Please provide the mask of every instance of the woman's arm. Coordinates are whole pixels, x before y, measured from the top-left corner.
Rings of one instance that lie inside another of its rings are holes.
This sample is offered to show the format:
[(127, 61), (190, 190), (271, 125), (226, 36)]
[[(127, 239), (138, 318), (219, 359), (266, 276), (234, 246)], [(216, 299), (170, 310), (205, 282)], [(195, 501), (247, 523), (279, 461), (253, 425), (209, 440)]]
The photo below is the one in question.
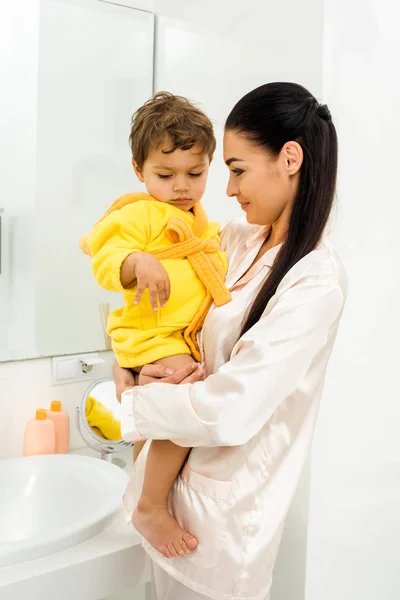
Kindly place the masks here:
[(169, 385), (150, 384), (144, 388), (137, 388), (124, 394), (122, 400), (123, 411), (122, 428), (123, 437), (129, 441), (147, 438), (156, 439), (169, 439), (182, 446), (232, 446), (244, 444), (260, 431), (279, 405), (294, 392), (305, 375), (316, 355), (325, 345), (330, 328), (337, 320), (342, 310), (344, 301), (341, 289), (332, 276), (305, 276), (281, 295), (269, 314), (263, 318), (237, 342), (232, 352), (230, 361), (215, 374), (208, 377), (205, 381), (177, 387)]

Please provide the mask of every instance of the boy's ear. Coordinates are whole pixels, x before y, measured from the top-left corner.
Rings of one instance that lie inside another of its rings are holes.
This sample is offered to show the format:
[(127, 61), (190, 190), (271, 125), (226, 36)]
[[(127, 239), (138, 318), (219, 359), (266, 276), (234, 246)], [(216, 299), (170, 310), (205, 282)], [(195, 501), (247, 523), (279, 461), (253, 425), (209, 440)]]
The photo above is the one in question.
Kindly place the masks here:
[(140, 182), (144, 183), (144, 179), (142, 170), (139, 167), (135, 160), (132, 159), (132, 164), (134, 171)]

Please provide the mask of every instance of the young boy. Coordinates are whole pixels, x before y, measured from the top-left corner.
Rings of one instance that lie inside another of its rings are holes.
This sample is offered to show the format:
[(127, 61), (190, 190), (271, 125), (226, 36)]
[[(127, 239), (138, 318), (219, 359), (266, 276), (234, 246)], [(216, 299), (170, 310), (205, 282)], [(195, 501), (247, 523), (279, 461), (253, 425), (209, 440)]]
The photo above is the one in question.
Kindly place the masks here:
[[(173, 370), (200, 358), (195, 336), (212, 301), (219, 305), (229, 302), (230, 295), (224, 284), (227, 265), (225, 256), (219, 249), (219, 227), (217, 223), (209, 223), (200, 202), (205, 190), (209, 167), (216, 145), (212, 124), (206, 115), (184, 98), (163, 92), (157, 94), (133, 115), (130, 136), (133, 168), (139, 180), (145, 184), (148, 194), (129, 194), (116, 201), (80, 246), (92, 257), (93, 270), (98, 283), (107, 289), (124, 293), (125, 306), (110, 315), (108, 329), (118, 364), (139, 373), (142, 365), (159, 362)], [(177, 523), (168, 510), (169, 492), (191, 449), (179, 447), (168, 441), (152, 441), (148, 454), (142, 494), (132, 518), (133, 525), (156, 549), (169, 558), (188, 553), (197, 547), (197, 540)], [(135, 444), (135, 457), (140, 452), (142, 445)]]

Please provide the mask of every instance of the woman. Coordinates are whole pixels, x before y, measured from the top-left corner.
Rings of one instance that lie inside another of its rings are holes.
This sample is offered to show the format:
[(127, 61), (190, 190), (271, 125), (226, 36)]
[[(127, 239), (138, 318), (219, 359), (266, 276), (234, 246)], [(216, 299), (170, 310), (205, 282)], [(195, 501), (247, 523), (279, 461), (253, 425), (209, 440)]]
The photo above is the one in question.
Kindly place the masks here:
[[(246, 221), (231, 222), (223, 231), (223, 246), (231, 262), (227, 282), (232, 294), (232, 303), (210, 310), (204, 325), (201, 343), (204, 349), (205, 381), (199, 371), (190, 374), (188, 368), (162, 379), (156, 367), (148, 367), (147, 374), (162, 382), (129, 389), (122, 395), (125, 440), (167, 439), (193, 449), (171, 495), (171, 505), (178, 521), (200, 541), (197, 549), (189, 555), (168, 560), (143, 541), (143, 545), (153, 561), (154, 597), (158, 600), (192, 600), (206, 597), (218, 600), (263, 600), (269, 597), (273, 570), (285, 518), (310, 446), (329, 357), (332, 350), (346, 294), (346, 279), (342, 264), (324, 235), (334, 197), (337, 167), (337, 137), (329, 110), (302, 87), (288, 82), (263, 85), (240, 100), (227, 119), (224, 138), (224, 159), (230, 171), (227, 195), (236, 198), (246, 214)], [(134, 385), (129, 373), (116, 369), (115, 376), (119, 389)], [(136, 482), (141, 480), (146, 454), (144, 450), (136, 465)]]

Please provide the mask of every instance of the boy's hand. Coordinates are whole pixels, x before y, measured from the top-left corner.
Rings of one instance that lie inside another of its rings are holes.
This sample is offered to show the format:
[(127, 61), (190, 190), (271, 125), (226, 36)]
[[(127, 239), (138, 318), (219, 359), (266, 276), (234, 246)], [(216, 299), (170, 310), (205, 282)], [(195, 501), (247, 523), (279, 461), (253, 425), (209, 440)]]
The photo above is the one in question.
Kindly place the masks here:
[(129, 256), (131, 267), (133, 268), (134, 276), (137, 282), (137, 290), (133, 304), (137, 305), (142, 297), (144, 292), (148, 287), (150, 295), (150, 301), (153, 311), (158, 311), (158, 301), (163, 308), (170, 297), (170, 280), (167, 272), (160, 262), (150, 254), (145, 252), (138, 252)]

